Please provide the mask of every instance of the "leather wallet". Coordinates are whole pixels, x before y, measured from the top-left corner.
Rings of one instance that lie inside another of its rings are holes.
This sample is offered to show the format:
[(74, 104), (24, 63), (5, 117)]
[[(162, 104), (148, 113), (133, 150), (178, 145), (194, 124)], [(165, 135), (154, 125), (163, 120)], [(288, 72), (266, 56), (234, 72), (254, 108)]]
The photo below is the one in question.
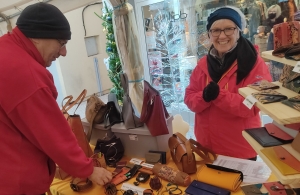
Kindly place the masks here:
[(299, 161), (284, 148), (281, 146), (276, 146), (274, 147), (273, 148), (273, 149), (275, 152), (278, 158), (279, 159), (283, 162), (299, 172), (300, 172), (300, 161)]
[(190, 185), (186, 188), (185, 193), (191, 195), (230, 195), (230, 191), (224, 189), (211, 185), (195, 180), (193, 180)]
[(262, 146), (265, 147), (267, 147), (281, 145), (292, 142), (292, 140), (282, 140), (278, 138), (271, 136), (267, 131), (265, 127), (257, 127), (259, 128), (245, 129), (245, 133), (246, 132)]
[(277, 155), (273, 148), (274, 147), (267, 147), (269, 148), (265, 148), (261, 149), (261, 151), (272, 163), (283, 175), (288, 175), (299, 174), (300, 172), (294, 169), (285, 163), (280, 160)]
[(263, 194), (260, 189), (262, 186), (262, 184), (253, 184), (249, 185), (241, 186), (241, 188), (244, 194), (247, 195), (256, 195), (260, 194), (263, 195)]
[(292, 148), (295, 150), (300, 153), (300, 133), (298, 133), (291, 144)]
[(296, 95), (298, 96), (295, 96), (281, 102), (282, 103), (290, 107), (299, 111), (300, 111), (300, 95)]
[(149, 152), (145, 154), (145, 162), (149, 164), (155, 164), (160, 162), (161, 160), (161, 154), (159, 153), (149, 153)]
[(257, 99), (257, 100), (263, 104), (273, 103), (275, 102), (279, 102), (288, 99), (288, 97), (274, 90), (270, 89), (266, 90), (264, 90), (257, 92), (251, 94)]
[(115, 184), (116, 185), (120, 184), (121, 183), (127, 179), (127, 178), (126, 174), (128, 173), (130, 169), (126, 167), (123, 167), (121, 172), (120, 172), (116, 175), (115, 175), (111, 181), (111, 183)]
[(264, 187), (266, 188), (270, 195), (294, 195), (294, 191), (291, 189), (287, 188), (282, 184), (279, 182), (269, 182), (267, 183), (263, 183)]
[(197, 173), (197, 179), (202, 182), (219, 187), (225, 189), (232, 191), (236, 191), (238, 187), (239, 187), (243, 180), (243, 174), (241, 171), (228, 168), (216, 165), (208, 164), (204, 164)]
[(268, 133), (272, 136), (278, 138), (282, 140), (288, 141), (292, 141), (294, 138), (282, 130), (274, 124), (272, 123), (267, 123), (269, 124), (265, 124), (265, 127)]
[(281, 87), (277, 85), (267, 81), (268, 80), (262, 80), (257, 82), (256, 82), (252, 84), (246, 85), (249, 87), (255, 89), (259, 91), (269, 89), (277, 89)]
[(159, 151), (149, 150), (149, 153), (157, 153), (161, 154), (161, 156), (160, 163), (165, 164), (166, 164), (166, 152), (164, 151)]

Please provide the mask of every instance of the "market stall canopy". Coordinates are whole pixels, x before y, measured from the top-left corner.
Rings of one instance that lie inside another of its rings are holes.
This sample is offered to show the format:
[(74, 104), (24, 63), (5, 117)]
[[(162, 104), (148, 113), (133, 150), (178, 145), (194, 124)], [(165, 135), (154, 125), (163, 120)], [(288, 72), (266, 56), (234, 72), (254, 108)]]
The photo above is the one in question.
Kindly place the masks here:
[(115, 38), (119, 54), (120, 59), (123, 69), (123, 71), (127, 74), (129, 83), (129, 95), (133, 104), (138, 112), (141, 113), (143, 98), (143, 90), (144, 68), (140, 55), (139, 40), (137, 36), (137, 29), (134, 11), (132, 5), (123, 0), (109, 0), (114, 8), (114, 13), (113, 11), (114, 19), (113, 21)]

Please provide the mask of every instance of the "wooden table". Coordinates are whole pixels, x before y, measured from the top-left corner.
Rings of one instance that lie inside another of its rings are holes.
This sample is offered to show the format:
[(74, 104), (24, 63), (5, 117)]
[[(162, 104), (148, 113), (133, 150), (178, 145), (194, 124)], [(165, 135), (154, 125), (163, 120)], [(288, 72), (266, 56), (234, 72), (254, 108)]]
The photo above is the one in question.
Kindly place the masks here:
[[(52, 184), (50, 188), (52, 195), (105, 195), (104, 191), (104, 187), (93, 184), (92, 188), (89, 189), (83, 192), (75, 192), (70, 188), (70, 184), (71, 178), (68, 178), (64, 180), (54, 179)], [(145, 183), (140, 183), (139, 187), (150, 189), (149, 183), (150, 179)], [(176, 168), (176, 166), (172, 160), (173, 159), (169, 158), (167, 165), (171, 167)], [(233, 195), (244, 195), (244, 194), (240, 188), (237, 192), (231, 193)], [(272, 173), (270, 177), (267, 181), (277, 181), (277, 179)], [(125, 182), (127, 182), (131, 184), (136, 181), (136, 180), (135, 176), (129, 180)], [(163, 188), (166, 188), (165, 187), (169, 182), (164, 180), (160, 180), (162, 181)], [(196, 174), (192, 174), (190, 175), (192, 179), (192, 180), (197, 179)], [(186, 188), (187, 187), (183, 187), (179, 186), (179, 188), (183, 191), (183, 195)], [(115, 168), (108, 167), (107, 169), (112, 172)], [(117, 190), (121, 189), (122, 184), (117, 185)], [(117, 195), (122, 195), (122, 193), (118, 191)], [(199, 169), (201, 165), (198, 165), (198, 169)], [(157, 194), (156, 192), (153, 194)], [(154, 175), (150, 176), (153, 177), (153, 176)], [(163, 193), (166, 194), (168, 193)]]

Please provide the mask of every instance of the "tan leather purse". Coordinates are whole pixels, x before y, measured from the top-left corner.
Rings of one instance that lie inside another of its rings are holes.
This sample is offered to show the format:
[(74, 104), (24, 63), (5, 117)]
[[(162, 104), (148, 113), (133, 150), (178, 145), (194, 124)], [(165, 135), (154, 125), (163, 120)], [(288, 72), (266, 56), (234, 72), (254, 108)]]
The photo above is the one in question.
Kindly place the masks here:
[[(212, 163), (216, 158), (216, 154), (211, 150), (202, 146), (201, 144), (196, 141), (192, 139), (187, 139), (180, 133), (178, 132), (174, 134), (169, 138), (168, 143), (172, 158), (174, 162), (179, 170), (189, 174), (196, 173), (197, 169), (196, 164)], [(199, 155), (202, 159), (201, 161), (196, 161), (195, 158), (194, 152)]]

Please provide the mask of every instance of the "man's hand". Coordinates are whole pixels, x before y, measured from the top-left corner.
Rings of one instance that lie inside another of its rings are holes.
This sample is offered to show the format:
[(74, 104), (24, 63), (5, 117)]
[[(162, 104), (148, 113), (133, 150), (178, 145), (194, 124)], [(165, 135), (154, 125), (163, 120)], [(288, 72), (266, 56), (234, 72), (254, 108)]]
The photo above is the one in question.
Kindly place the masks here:
[(109, 182), (111, 181), (112, 177), (112, 176), (111, 172), (110, 172), (105, 169), (101, 167), (94, 167), (93, 173), (88, 177), (91, 181), (99, 185), (104, 185)]

